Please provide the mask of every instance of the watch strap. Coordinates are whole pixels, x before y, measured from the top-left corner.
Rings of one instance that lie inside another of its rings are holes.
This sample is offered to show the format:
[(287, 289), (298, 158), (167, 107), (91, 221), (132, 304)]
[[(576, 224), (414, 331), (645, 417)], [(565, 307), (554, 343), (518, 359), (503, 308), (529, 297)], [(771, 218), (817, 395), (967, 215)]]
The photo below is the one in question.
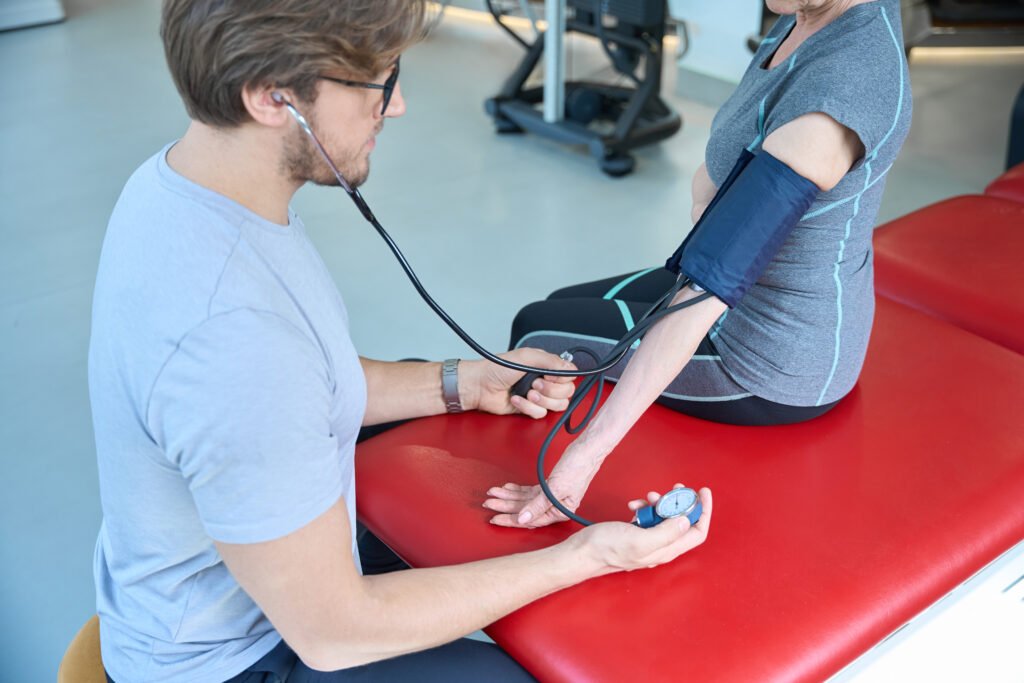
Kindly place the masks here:
[(458, 387), (458, 371), (459, 359), (448, 359), (443, 362), (441, 372), (442, 395), (445, 405), (446, 412), (451, 413), (460, 413), (464, 410), (461, 404)]

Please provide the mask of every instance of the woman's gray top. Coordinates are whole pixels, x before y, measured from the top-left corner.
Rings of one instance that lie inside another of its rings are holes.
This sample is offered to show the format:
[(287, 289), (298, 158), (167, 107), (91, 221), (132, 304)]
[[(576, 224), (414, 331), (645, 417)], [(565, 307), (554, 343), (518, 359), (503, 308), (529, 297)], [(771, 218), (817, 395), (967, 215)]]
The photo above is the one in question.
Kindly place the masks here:
[(780, 18), (763, 42), (734, 93), (714, 117), (705, 163), (712, 181), (719, 187), (744, 148), (758, 153), (765, 138), (781, 126), (805, 114), (821, 111), (856, 133), (866, 152), (832, 191), (821, 192), (754, 287), (712, 327), (711, 336), (728, 370), (739, 384), (756, 395), (780, 403), (799, 406), (819, 405), (841, 399), (854, 386), (864, 359), (874, 313), (873, 271), (871, 238), (887, 174), (910, 128), (911, 95), (897, 0), (878, 0), (852, 8), (801, 44), (792, 56), (770, 70), (767, 65), (796, 22), (792, 15)]

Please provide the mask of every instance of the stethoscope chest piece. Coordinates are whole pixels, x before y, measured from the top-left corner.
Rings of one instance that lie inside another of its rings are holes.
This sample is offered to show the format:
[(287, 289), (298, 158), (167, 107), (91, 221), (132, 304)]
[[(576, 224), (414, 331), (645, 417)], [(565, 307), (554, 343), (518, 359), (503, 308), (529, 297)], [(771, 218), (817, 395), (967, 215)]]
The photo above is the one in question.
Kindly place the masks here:
[(655, 526), (666, 519), (683, 516), (687, 517), (691, 524), (696, 524), (702, 513), (702, 507), (697, 491), (686, 487), (674, 489), (662, 496), (654, 506), (647, 506), (637, 510), (635, 524), (646, 529)]

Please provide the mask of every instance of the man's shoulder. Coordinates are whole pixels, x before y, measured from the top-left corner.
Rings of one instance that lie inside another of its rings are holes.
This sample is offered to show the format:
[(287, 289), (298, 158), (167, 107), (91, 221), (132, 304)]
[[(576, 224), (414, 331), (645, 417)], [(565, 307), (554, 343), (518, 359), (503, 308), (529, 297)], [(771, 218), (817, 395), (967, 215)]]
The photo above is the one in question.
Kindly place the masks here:
[(128, 180), (113, 210), (108, 224), (101, 257), (100, 278), (114, 274), (121, 281), (137, 279), (140, 286), (145, 283), (204, 282), (217, 277), (240, 239), (240, 220), (215, 202), (213, 194), (173, 173), (164, 160), (166, 147), (138, 167)]
[(161, 235), (170, 238), (179, 237), (190, 240), (202, 234), (216, 234), (218, 228), (228, 228), (224, 232), (231, 236), (236, 236), (239, 217), (225, 209), (226, 199), (180, 176), (169, 167), (165, 159), (169, 145), (141, 164), (128, 179), (113, 210), (107, 233), (127, 225), (141, 238), (159, 243)]
[(97, 272), (93, 306), (94, 340), (109, 338), (110, 343), (130, 353), (132, 344), (150, 351), (173, 343), (187, 330), (208, 316), (211, 302), (240, 239), (239, 229), (225, 216), (184, 194), (161, 178), (159, 163), (166, 149), (145, 162), (129, 178), (109, 220)]

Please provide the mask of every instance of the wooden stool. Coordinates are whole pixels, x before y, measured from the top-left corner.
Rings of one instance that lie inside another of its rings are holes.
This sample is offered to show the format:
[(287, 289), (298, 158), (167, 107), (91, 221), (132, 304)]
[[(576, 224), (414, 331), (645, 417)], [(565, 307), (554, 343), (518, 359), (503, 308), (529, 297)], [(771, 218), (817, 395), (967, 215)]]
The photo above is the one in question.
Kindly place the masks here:
[(59, 667), (57, 677), (57, 683), (106, 683), (106, 676), (101, 658), (99, 620), (97, 616), (93, 616), (75, 636), (64, 655)]

